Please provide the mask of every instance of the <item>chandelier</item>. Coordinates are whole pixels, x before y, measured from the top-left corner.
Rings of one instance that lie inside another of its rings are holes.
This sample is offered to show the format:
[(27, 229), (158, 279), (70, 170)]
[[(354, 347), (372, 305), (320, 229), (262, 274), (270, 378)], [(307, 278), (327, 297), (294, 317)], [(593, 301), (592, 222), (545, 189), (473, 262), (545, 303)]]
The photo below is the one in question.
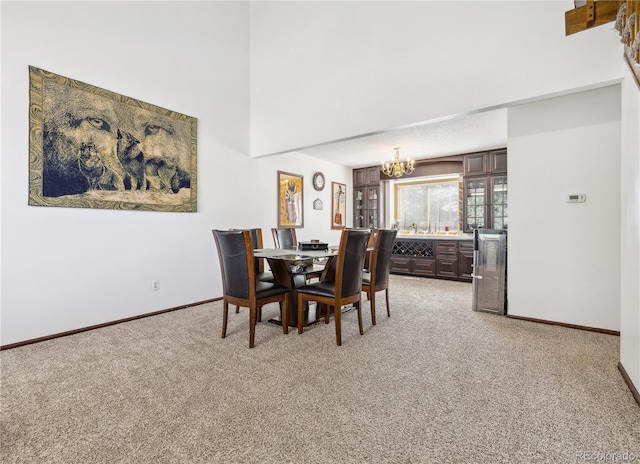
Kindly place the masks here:
[(383, 160), (381, 168), (382, 173), (388, 176), (394, 176), (398, 178), (405, 174), (411, 174), (414, 170), (414, 161), (408, 158), (406, 162), (400, 162), (399, 147), (393, 148), (396, 152), (392, 163), (385, 163)]

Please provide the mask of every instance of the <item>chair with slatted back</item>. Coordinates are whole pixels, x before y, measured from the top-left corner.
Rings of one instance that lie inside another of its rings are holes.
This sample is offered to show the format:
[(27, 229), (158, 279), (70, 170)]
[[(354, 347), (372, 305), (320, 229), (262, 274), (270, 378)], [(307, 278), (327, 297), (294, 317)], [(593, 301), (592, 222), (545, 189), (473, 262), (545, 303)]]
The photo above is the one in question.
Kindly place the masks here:
[(329, 322), (330, 307), (334, 308), (334, 319), (337, 345), (341, 346), (341, 308), (346, 305), (353, 304), (357, 311), (358, 316), (359, 332), (363, 335), (361, 307), (361, 289), (364, 260), (370, 231), (366, 229), (344, 229), (342, 233), (338, 253), (335, 259), (335, 279), (331, 281), (319, 281), (297, 288), (298, 300), (298, 334), (303, 333), (303, 313), (306, 302), (313, 301), (325, 305), (325, 323)]
[(370, 261), (369, 270), (363, 273), (362, 284), (362, 291), (366, 292), (371, 305), (371, 312), (372, 324), (376, 325), (375, 293), (379, 291), (385, 290), (387, 313), (390, 318), (388, 283), (389, 281), (390, 260), (397, 232), (395, 229), (379, 229), (373, 243), (373, 248)]
[(229, 304), (249, 308), (249, 333), (249, 348), (254, 347), (256, 325), (259, 308), (269, 303), (276, 302), (280, 304), (283, 332), (288, 334), (287, 313), (287, 295), (291, 290), (283, 286), (257, 280), (256, 275), (251, 234), (249, 230), (212, 230), (214, 237), (219, 258), (222, 276), (223, 288), (223, 315), (222, 338), (226, 337)]
[(295, 229), (291, 228), (272, 228), (271, 230), (272, 232), (275, 248), (286, 249), (291, 249), (297, 247), (297, 242), (296, 233)]

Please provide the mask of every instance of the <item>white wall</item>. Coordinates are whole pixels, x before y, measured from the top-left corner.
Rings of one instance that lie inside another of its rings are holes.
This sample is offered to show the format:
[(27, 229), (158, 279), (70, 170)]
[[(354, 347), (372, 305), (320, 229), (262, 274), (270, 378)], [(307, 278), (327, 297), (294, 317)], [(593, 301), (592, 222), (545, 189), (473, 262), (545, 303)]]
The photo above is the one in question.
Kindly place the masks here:
[[(293, 154), (256, 160), (249, 158), (249, 4), (242, 2), (153, 2), (81, 2), (2, 2), (1, 165), (2, 282), (0, 344), (4, 345), (222, 296), (219, 268), (211, 228), (260, 227), (267, 230), (277, 225), (277, 170), (292, 172), (305, 176), (305, 229), (297, 231), (300, 239), (320, 238), (337, 244), (339, 233), (330, 229), (330, 210), (314, 211), (311, 205), (316, 196), (311, 186), (312, 173), (321, 169), (328, 180), (346, 183), (350, 194), (351, 172), (344, 167)], [(28, 206), (28, 65), (34, 66), (198, 118), (198, 213), (171, 213), (36, 207)], [(318, 194), (327, 206), (331, 202), (328, 189)], [(151, 292), (151, 280), (160, 280), (160, 292)], [(267, 233), (265, 243), (273, 243)]]
[(561, 1), (537, 1), (301, 2), (253, 2), (251, 8), (251, 156), (297, 148), (545, 95), (620, 79), (622, 74), (621, 46), (618, 34), (607, 24), (582, 33), (565, 37), (564, 12), (574, 8), (573, 0)]
[[(508, 294), (510, 314), (610, 330), (620, 330), (620, 208), (620, 85), (508, 108), (509, 192), (509, 215)], [(571, 204), (564, 201), (568, 193), (585, 193), (586, 203)]]
[(625, 78), (621, 86), (622, 117), (621, 182), (621, 316), (620, 361), (639, 392), (640, 390), (640, 130), (640, 90), (627, 68)]
[[(612, 330), (620, 330), (619, 295), (620, 260), (619, 231), (620, 99), (618, 85), (623, 75), (622, 47), (617, 34), (607, 25), (567, 37), (564, 32), (564, 12), (573, 8), (573, 2), (256, 2), (251, 5), (251, 156), (294, 148), (443, 116), (517, 102), (521, 105), (509, 109), (510, 258), (509, 281), (511, 314)], [(587, 193), (588, 202), (582, 205), (567, 205), (563, 196), (574, 191)], [(578, 89), (603, 89), (575, 94)], [(611, 187), (603, 187), (605, 178)]]
[[(265, 3), (221, 2), (153, 2), (31, 2), (1, 2), (2, 21), (1, 120), (1, 345), (221, 296), (219, 270), (210, 229), (234, 227), (273, 227), (276, 222), (276, 172), (282, 170), (305, 175), (305, 229), (297, 231), (300, 239), (318, 238), (337, 243), (338, 232), (330, 231), (329, 191), (318, 194), (328, 208), (320, 212), (310, 208), (316, 194), (310, 183), (312, 172), (323, 170), (327, 179), (347, 183), (350, 195), (351, 175), (345, 168), (295, 154), (249, 159), (250, 125), (257, 152), (267, 153), (458, 112), (582, 86), (597, 85), (623, 75), (617, 34), (605, 26), (564, 38), (563, 17), (574, 2), (561, 2), (411, 2), (400, 5), (397, 14), (385, 5), (367, 2)], [(198, 213), (186, 214), (28, 207), (28, 65), (32, 65), (198, 118)], [(539, 200), (513, 183), (537, 173), (559, 195), (567, 193), (533, 161), (556, 154), (568, 189), (586, 191), (588, 203), (569, 207), (556, 196), (551, 201), (553, 218), (565, 207), (575, 222), (553, 221), (564, 247), (554, 249), (559, 268), (584, 272), (580, 279), (565, 275), (556, 276), (570, 287), (566, 288), (531, 272), (524, 258), (535, 258), (548, 250), (531, 242), (546, 231), (546, 217), (520, 218), (511, 203), (510, 259), (521, 259), (521, 265), (510, 263), (510, 288), (519, 277), (521, 289), (511, 295), (511, 312), (517, 312), (518, 295), (547, 295), (546, 300), (519, 310), (522, 315), (621, 330), (623, 364), (637, 381), (640, 369), (638, 346), (638, 271), (629, 257), (620, 263), (620, 236), (608, 234), (608, 223), (620, 228), (620, 216), (593, 217), (605, 197), (615, 205), (621, 198), (593, 186), (595, 151), (620, 149), (612, 101), (600, 94), (595, 103), (604, 105), (602, 119), (596, 119), (601, 109), (577, 102), (586, 112), (581, 117), (572, 100), (541, 102), (552, 112), (541, 114), (536, 104), (511, 109), (509, 122), (522, 123), (519, 135), (509, 142), (512, 201), (541, 215)], [(624, 165), (638, 166), (638, 100), (623, 107)], [(617, 278), (596, 280), (589, 268), (595, 262), (629, 278), (622, 295), (622, 324), (619, 320), (620, 295), (610, 295)], [(622, 182), (628, 210), (638, 209), (637, 171), (624, 171)], [(637, 240), (630, 222), (622, 223), (623, 245)], [(620, 166), (613, 174), (605, 157), (600, 172), (620, 182)], [(87, 25), (99, 31), (100, 40), (86, 40)], [(556, 111), (585, 126), (568, 127)], [(580, 150), (553, 151), (559, 146), (569, 146), (569, 138)], [(161, 292), (150, 292), (150, 281), (160, 279)], [(594, 260), (583, 262), (587, 247)], [(596, 300), (583, 302), (585, 290)], [(556, 243), (547, 235), (542, 245)], [(462, 7), (465, 15), (450, 15)], [(436, 54), (449, 43), (446, 54)]]

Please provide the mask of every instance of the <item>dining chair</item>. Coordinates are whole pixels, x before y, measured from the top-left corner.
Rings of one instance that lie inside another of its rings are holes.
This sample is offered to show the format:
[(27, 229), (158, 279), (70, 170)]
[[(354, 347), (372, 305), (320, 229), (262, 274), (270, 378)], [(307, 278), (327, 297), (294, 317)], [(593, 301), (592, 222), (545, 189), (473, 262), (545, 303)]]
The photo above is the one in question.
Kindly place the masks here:
[[(295, 248), (297, 245), (296, 231), (292, 228), (271, 228), (274, 242), (276, 248), (285, 249)], [(324, 269), (324, 266), (313, 264), (313, 271), (307, 273), (307, 281), (311, 280), (315, 278), (320, 278)]]
[[(264, 258), (254, 258), (255, 262), (256, 278), (259, 281), (275, 283), (274, 275), (270, 272), (265, 272), (264, 267)], [(262, 228), (255, 228), (253, 229), (248, 229), (251, 235), (253, 249), (262, 249), (263, 247)], [(257, 321), (261, 323), (262, 317), (262, 312), (260, 306), (257, 311)], [(239, 313), (239, 306), (236, 305), (236, 313)]]
[(371, 312), (372, 324), (376, 326), (375, 292), (385, 290), (387, 313), (390, 318), (388, 286), (391, 254), (393, 250), (395, 240), (397, 233), (397, 229), (379, 229), (374, 240), (371, 254), (369, 270), (364, 272), (362, 278), (362, 291), (366, 292), (371, 305)]
[(294, 228), (273, 228), (271, 229), (275, 246), (275, 248), (285, 249), (289, 248), (293, 248), (297, 246), (296, 232)]
[(372, 251), (377, 234), (378, 230), (377, 228), (371, 228), (371, 233), (368, 241), (367, 250), (364, 266), (365, 271), (369, 271), (370, 270), (370, 266)]
[(256, 263), (253, 254), (253, 248), (250, 230), (212, 230), (214, 237), (219, 257), (223, 284), (223, 315), (222, 338), (226, 337), (229, 304), (249, 308), (250, 319), (249, 336), (249, 347), (254, 348), (255, 332), (258, 312), (263, 305), (274, 302), (280, 303), (283, 333), (288, 334), (287, 313), (287, 295), (291, 290), (283, 286), (257, 280), (255, 268)]
[[(274, 278), (272, 272), (265, 272), (264, 258), (255, 258), (255, 267), (257, 280), (261, 281), (270, 282), (274, 282)], [(248, 229), (250, 232), (252, 241), (252, 245), (254, 249), (263, 249), (263, 237), (261, 228), (255, 228), (253, 229)]]
[(369, 229), (346, 229), (342, 231), (338, 253), (335, 259), (335, 279), (328, 281), (319, 281), (297, 288), (298, 300), (298, 334), (303, 333), (303, 312), (307, 301), (314, 301), (325, 306), (325, 323), (329, 323), (330, 307), (334, 307), (334, 319), (337, 345), (341, 346), (341, 308), (346, 305), (353, 304), (357, 311), (358, 317), (359, 333), (363, 334), (361, 306), (361, 287), (364, 261), (366, 252), (367, 243), (370, 233)]
[[(255, 262), (256, 277), (258, 281), (273, 282), (275, 281), (273, 274), (270, 272), (264, 272), (264, 258), (254, 258)], [(253, 229), (246, 229), (250, 231), (252, 242), (253, 249), (263, 249), (262, 228), (255, 228)], [(257, 321), (261, 323), (261, 308), (258, 308)], [(236, 313), (239, 313), (239, 306), (236, 305)], [(230, 230), (240, 230), (242, 229), (231, 229)]]

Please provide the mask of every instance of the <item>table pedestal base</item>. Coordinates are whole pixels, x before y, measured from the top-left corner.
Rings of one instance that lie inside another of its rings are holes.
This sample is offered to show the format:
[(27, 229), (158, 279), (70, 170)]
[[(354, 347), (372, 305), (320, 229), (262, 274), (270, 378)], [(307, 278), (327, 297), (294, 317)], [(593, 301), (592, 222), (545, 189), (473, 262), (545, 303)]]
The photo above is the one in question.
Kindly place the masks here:
[[(317, 302), (312, 304), (308, 304), (303, 313), (304, 318), (303, 327), (306, 327), (321, 321), (324, 320), (324, 310), (321, 310), (320, 314), (317, 315)], [(277, 325), (282, 326), (282, 321), (280, 316), (276, 316), (276, 317), (269, 319), (268, 322)], [(343, 314), (352, 310), (355, 308), (353, 305), (349, 305), (341, 308), (342, 315)], [(293, 328), (297, 327), (297, 323), (288, 322), (289, 327)], [(333, 317), (333, 311), (332, 309), (330, 316)], [(297, 316), (296, 319), (297, 322)]]

